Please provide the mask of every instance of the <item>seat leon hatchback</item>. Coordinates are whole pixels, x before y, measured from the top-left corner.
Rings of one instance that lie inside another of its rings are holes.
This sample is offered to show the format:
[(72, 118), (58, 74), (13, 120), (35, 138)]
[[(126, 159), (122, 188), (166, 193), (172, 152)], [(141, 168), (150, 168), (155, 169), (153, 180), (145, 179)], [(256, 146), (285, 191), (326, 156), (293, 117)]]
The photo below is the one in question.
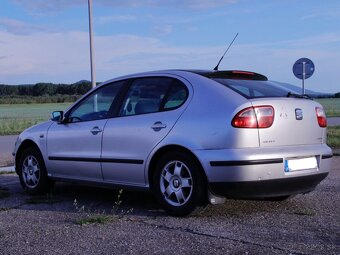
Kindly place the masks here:
[(310, 192), (328, 175), (333, 151), (326, 145), (326, 115), (321, 105), (305, 96), (296, 95), (260, 74), (242, 71), (166, 70), (125, 76), (105, 82), (90, 91), (65, 111), (54, 112), (50, 121), (31, 127), (20, 134), (14, 148), (16, 170), (22, 186), (30, 194), (43, 193), (50, 189), (54, 181), (68, 181), (140, 190), (151, 190), (159, 202), (170, 214), (182, 216), (207, 203), (222, 203), (226, 198), (257, 199), (283, 199), (293, 195)]

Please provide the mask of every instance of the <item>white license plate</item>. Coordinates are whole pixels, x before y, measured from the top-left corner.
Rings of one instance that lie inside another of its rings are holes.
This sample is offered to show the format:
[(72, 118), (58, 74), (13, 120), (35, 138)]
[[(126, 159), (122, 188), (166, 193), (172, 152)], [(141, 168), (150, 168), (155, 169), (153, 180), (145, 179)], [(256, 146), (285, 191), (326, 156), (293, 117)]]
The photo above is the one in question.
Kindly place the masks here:
[(309, 157), (307, 158), (290, 159), (286, 159), (285, 162), (285, 172), (289, 172), (302, 170), (315, 169), (318, 167), (316, 157)]

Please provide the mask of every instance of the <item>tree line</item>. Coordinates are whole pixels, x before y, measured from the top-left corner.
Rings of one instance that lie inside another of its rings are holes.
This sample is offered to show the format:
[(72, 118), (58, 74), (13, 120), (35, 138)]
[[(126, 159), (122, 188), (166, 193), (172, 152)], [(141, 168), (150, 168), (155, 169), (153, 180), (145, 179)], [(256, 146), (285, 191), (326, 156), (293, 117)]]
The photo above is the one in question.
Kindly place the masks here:
[(48, 95), (50, 96), (58, 94), (61, 95), (83, 95), (91, 89), (91, 83), (87, 82), (80, 82), (82, 83), (68, 84), (64, 84), (42, 83), (38, 83), (34, 85), (0, 85), (0, 96), (43, 96)]
[(63, 84), (43, 83), (39, 83), (32, 85), (0, 85), (0, 104), (15, 104), (40, 103), (52, 103), (73, 102), (79, 98), (82, 95), (88, 92), (91, 88), (91, 83), (85, 81), (72, 84)]

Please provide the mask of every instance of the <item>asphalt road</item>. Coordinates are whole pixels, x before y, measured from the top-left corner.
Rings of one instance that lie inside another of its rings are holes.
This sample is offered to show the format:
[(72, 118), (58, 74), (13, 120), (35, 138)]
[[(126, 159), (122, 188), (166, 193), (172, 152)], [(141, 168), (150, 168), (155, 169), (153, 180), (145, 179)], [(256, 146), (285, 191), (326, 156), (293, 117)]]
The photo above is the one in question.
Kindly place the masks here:
[(334, 117), (330, 118), (327, 118), (327, 125), (330, 126), (340, 126), (340, 117)]
[[(170, 217), (160, 210), (149, 193), (133, 192), (124, 191), (119, 201), (122, 202), (118, 209), (116, 205), (118, 192), (113, 190), (58, 183), (50, 195), (42, 197), (31, 197), (23, 193), (15, 174), (0, 174), (0, 254), (328, 254), (340, 254), (340, 157), (333, 157), (331, 174), (311, 193), (297, 196), (282, 202), (265, 201), (227, 200), (225, 204), (216, 206), (208, 206), (202, 213), (192, 217), (182, 218)], [(80, 221), (89, 223), (90, 219), (106, 219), (104, 223), (79, 225)], [(75, 198), (78, 203), (74, 205)]]

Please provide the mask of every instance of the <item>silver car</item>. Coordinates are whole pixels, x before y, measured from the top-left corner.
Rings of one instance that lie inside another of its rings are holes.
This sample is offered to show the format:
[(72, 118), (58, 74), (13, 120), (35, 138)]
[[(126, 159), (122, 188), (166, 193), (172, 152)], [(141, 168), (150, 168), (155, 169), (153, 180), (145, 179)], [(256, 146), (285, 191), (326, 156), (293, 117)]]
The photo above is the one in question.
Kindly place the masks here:
[(30, 194), (43, 193), (50, 189), (55, 181), (66, 181), (111, 186), (136, 190), (151, 190), (159, 202), (170, 214), (184, 216), (208, 202), (215, 204), (224, 202), (224, 198), (283, 199), (293, 195), (310, 192), (326, 177), (330, 169), (332, 151), (326, 144), (326, 115), (321, 105), (305, 96), (293, 94), (260, 74), (241, 71), (169, 70), (130, 75), (107, 81), (89, 92), (65, 111), (54, 112), (51, 120), (25, 130), (18, 138), (14, 150), (16, 170), (23, 188)]

